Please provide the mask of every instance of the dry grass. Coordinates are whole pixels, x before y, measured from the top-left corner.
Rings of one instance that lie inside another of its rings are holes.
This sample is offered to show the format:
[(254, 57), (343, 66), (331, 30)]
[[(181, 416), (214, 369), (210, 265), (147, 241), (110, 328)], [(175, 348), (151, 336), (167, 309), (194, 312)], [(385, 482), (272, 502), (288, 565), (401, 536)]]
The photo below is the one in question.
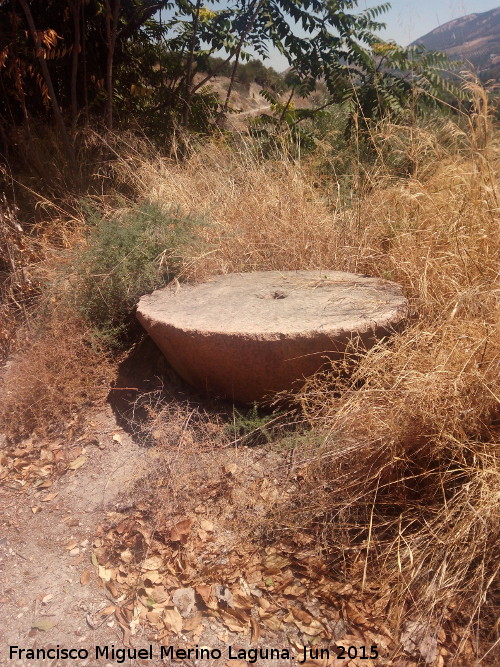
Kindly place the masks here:
[[(368, 273), (383, 274), (402, 283), (411, 301), (416, 321), (389, 345), (379, 346), (366, 355), (350, 380), (344, 382), (340, 393), (326, 395), (322, 383), (314, 382), (302, 393), (305, 408), (327, 435), (319, 450), (305, 454), (311, 479), (297, 503), (294, 524), (318, 524), (328, 548), (352, 546), (395, 585), (394, 603), (402, 614), (408, 602), (421, 619), (464, 613), (469, 631), (482, 628), (492, 641), (495, 637), (494, 618), (499, 582), (500, 519), (498, 488), (500, 473), (499, 401), (500, 393), (499, 277), (500, 253), (498, 183), (494, 176), (498, 162), (498, 145), (489, 138), (484, 115), (477, 115), (478, 133), (472, 125), (469, 159), (448, 156), (427, 179), (398, 183), (365, 197), (361, 214), (366, 237), (357, 250), (357, 266)], [(476, 108), (484, 110), (482, 96)]]
[(262, 160), (250, 141), (242, 136), (237, 148), (223, 138), (193, 151), (189, 159), (181, 163), (162, 158), (144, 161), (141, 153), (130, 151), (126, 164), (117, 165), (123, 179), (133, 180), (140, 195), (160, 204), (167, 210), (178, 206), (184, 215), (200, 215), (209, 223), (204, 233), (208, 246), (203, 256), (191, 258), (186, 264), (184, 274), (187, 279), (200, 279), (212, 273), (274, 269), (313, 268), (331, 265), (333, 244), (337, 235), (328, 205), (322, 202), (310, 179), (305, 176), (302, 166), (298, 163), (284, 159), (276, 162)]
[(461, 618), (464, 628), (494, 643), (493, 612), (499, 583), (496, 556), (500, 550), (498, 401), (500, 394), (499, 278), (500, 251), (498, 183), (499, 143), (489, 124), (486, 99), (480, 88), (470, 86), (475, 109), (467, 132), (449, 122), (442, 141), (433, 128), (400, 128), (386, 125), (373, 138), (378, 147), (390, 142), (411, 157), (412, 177), (396, 178), (383, 149), (370, 173), (363, 173), (363, 188), (346, 204), (336, 195), (335, 186), (316, 190), (307, 164), (285, 159), (278, 162), (262, 161), (243, 137), (237, 152), (222, 139), (196, 152), (180, 165), (168, 160), (145, 161), (132, 152), (123, 176), (134, 180), (139, 192), (167, 207), (179, 205), (185, 213), (203, 213), (211, 224), (207, 232), (210, 248), (202, 257), (193, 257), (184, 270), (187, 278), (200, 279), (211, 273), (258, 270), (320, 268), (362, 272), (400, 281), (410, 301), (414, 319), (405, 333), (368, 353), (351, 379), (343, 381), (317, 378), (304, 389), (300, 400), (317, 432), (323, 432), (323, 445), (304, 449), (300, 465), (308, 471), (291, 507), (276, 518), (275, 530), (297, 530), (307, 525), (315, 529), (332, 558), (353, 552), (366, 561), (365, 576), (382, 575), (394, 584), (394, 607), (422, 618)]
[[(3, 371), (1, 381), (2, 400), (0, 404), (0, 431), (14, 440), (33, 435), (41, 437), (63, 430), (68, 422), (80, 417), (82, 408), (106, 398), (112, 373), (112, 367), (104, 352), (91, 345), (85, 323), (66, 313), (55, 312), (38, 330), (34, 339), (25, 341), (25, 349), (14, 357)], [(36, 322), (32, 320), (32, 327), (36, 327)]]

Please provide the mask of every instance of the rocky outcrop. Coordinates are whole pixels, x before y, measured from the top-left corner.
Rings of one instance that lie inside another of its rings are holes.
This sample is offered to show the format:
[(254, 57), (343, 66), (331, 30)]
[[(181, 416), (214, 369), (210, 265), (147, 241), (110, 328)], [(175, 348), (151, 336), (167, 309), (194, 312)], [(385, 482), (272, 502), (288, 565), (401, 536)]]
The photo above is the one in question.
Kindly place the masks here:
[(398, 284), (383, 280), (355, 274), (331, 271), (296, 271), (292, 272), (257, 272), (217, 276), (204, 284), (168, 286), (140, 299), (137, 310), (137, 317), (179, 375), (198, 389), (239, 402), (250, 403), (280, 391), (298, 389), (304, 381), (332, 359), (340, 358), (352, 337), (360, 337), (366, 347), (402, 326), (407, 314), (407, 303)]

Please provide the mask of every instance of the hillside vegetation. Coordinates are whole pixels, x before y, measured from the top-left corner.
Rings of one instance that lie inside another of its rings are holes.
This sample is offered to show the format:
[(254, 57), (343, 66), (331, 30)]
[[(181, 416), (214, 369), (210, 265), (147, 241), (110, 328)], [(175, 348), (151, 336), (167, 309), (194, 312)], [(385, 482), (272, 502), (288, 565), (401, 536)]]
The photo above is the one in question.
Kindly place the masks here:
[[(0, 383), (0, 481), (10, 488), (48, 488), (60, 468), (51, 444), (83, 440), (96, 413), (107, 401), (135, 440), (150, 451), (156, 464), (128, 494), (121, 511), (108, 513), (96, 531), (92, 565), (113, 601), (112, 611), (127, 642), (139, 629), (159, 642), (192, 630), (173, 609), (159, 609), (151, 591), (162, 589), (162, 603), (175, 587), (193, 587), (209, 619), (219, 618), (233, 633), (312, 646), (343, 639), (380, 645), (380, 665), (496, 666), (499, 643), (500, 462), (499, 137), (493, 96), (467, 74), (453, 86), (439, 76), (442, 57), (372, 40), (373, 16), (344, 19), (327, 7), (325, 20), (342, 21), (348, 36), (343, 45), (321, 32), (323, 53), (306, 69), (308, 43), (288, 34), (287, 48), (293, 67), (281, 89), (258, 65), (250, 86), (261, 86), (266, 111), (235, 130), (230, 127), (232, 90), (243, 97), (246, 82), (235, 80), (242, 49), (270, 38), (264, 3), (250, 3), (251, 17), (212, 12), (198, 4), (160, 55), (171, 60), (151, 95), (148, 90), (158, 73), (158, 44), (144, 35), (157, 29), (134, 3), (106, 3), (107, 15), (93, 2), (85, 38), (97, 40), (117, 9), (117, 85), (103, 76), (114, 55), (110, 34), (90, 58), (87, 99), (72, 99), (70, 61), (50, 62), (61, 106), (52, 109), (37, 97), (49, 79), (29, 73), (37, 60), (23, 39), (5, 60), (0, 127), (6, 128), (0, 175), (6, 188), (0, 203)], [(366, 352), (353, 344), (342, 361), (306, 382), (300, 393), (258, 406), (235, 406), (193, 393), (161, 360), (149, 370), (148, 343), (133, 314), (140, 295), (176, 281), (202, 281), (213, 275), (245, 270), (343, 269), (400, 282), (411, 307), (407, 329)], [(233, 21), (236, 43), (228, 45), (232, 66), (220, 90), (197, 87), (209, 73), (203, 39), (217, 51), (224, 21)], [(50, 2), (49, 15), (68, 39), (68, 19)], [(134, 18), (143, 26), (135, 40), (120, 33)], [(20, 2), (33, 10), (37, 22), (45, 19), (39, 2)], [(242, 570), (251, 563), (255, 580), (242, 586)], [(356, 53), (356, 78), (342, 49)], [(10, 18), (20, 20), (16, 3), (7, 3)], [(228, 607), (225, 586), (241, 607)], [(327, 44), (337, 63), (328, 70)], [(340, 629), (334, 637), (324, 618)]]

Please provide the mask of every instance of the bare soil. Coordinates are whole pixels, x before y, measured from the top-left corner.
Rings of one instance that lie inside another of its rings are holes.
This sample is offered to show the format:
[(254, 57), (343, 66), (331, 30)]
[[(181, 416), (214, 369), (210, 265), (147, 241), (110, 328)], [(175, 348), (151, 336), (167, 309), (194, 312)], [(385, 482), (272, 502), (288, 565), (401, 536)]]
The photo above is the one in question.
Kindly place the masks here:
[[(106, 591), (96, 577), (91, 562), (92, 544), (96, 527), (106, 512), (124, 508), (127, 503), (127, 495), (135, 481), (144, 470), (148, 456), (147, 450), (138, 446), (116, 423), (113, 411), (108, 406), (88, 421), (96, 443), (86, 448), (87, 462), (75, 471), (69, 471), (53, 484), (50, 495), (57, 493), (53, 500), (40, 502), (49, 494), (30, 488), (25, 492), (14, 492), (0, 488), (0, 600), (3, 622), (0, 632), (0, 665), (30, 665), (34, 661), (9, 659), (9, 647), (35, 648), (58, 644), (62, 647), (91, 647), (108, 644), (121, 644), (121, 635), (114, 620), (102, 619), (94, 623), (96, 612), (110, 604)], [(86, 569), (91, 571), (90, 582), (83, 586), (79, 580)], [(46, 630), (34, 629), (41, 621)], [(32, 507), (42, 509), (34, 514)]]

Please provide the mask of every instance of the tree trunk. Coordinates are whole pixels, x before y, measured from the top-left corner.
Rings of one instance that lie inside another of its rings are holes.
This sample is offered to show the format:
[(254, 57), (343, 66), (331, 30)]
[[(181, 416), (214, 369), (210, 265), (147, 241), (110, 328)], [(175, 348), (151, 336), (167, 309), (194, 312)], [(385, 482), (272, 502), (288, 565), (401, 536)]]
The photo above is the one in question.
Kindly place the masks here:
[(191, 98), (192, 100), (192, 80), (193, 76), (192, 69), (194, 57), (194, 52), (196, 44), (196, 38), (199, 20), (199, 16), (202, 0), (197, 0), (193, 25), (193, 32), (186, 71), (185, 91), (182, 118), (182, 123), (184, 127), (187, 127), (189, 121)]
[(278, 122), (278, 128), (280, 127), (283, 121), (292, 101), (295, 91), (295, 87), (292, 87), (292, 89), (289, 97), (283, 109)]
[(244, 41), (254, 24), (261, 6), (262, 6), (264, 0), (260, 0), (257, 4), (254, 0), (253, 6), (250, 7), (251, 15), (240, 40), (235, 53), (235, 60), (231, 74), (230, 81), (227, 92), (224, 105), (220, 115), (221, 117), (226, 115), (235, 79), (241, 51)]
[(228, 107), (230, 98), (232, 91), (239, 61), (239, 57), (241, 49), (241, 47), (236, 54), (235, 60), (231, 74), (229, 86), (228, 87), (226, 96), (222, 111), (221, 112), (221, 116), (224, 116), (227, 112)]
[(7, 127), (7, 123), (0, 112), (0, 138), (2, 143), (2, 147), (0, 151), (0, 156), (6, 160), (4, 161), (8, 161), (9, 155), (9, 144), (8, 135), (5, 129), (3, 129)]
[(107, 96), (105, 113), (107, 128), (112, 131), (113, 125), (113, 64), (116, 42), (118, 34), (118, 23), (120, 8), (120, 0), (112, 0), (113, 6), (111, 9), (110, 0), (106, 0), (106, 34), (108, 53), (107, 52), (106, 75), (106, 84)]
[(81, 40), (80, 31), (80, 16), (82, 0), (72, 0), (70, 3), (71, 10), (73, 15), (74, 37), (72, 56), (71, 87), (72, 130), (73, 136), (76, 132), (78, 113), (77, 85), (78, 75), (78, 64)]
[(89, 122), (89, 112), (88, 89), (87, 55), (86, 50), (86, 29), (85, 6), (85, 2), (81, 2), (81, 10), (82, 14), (81, 23), (82, 56), (83, 72), (82, 70), (83, 78), (83, 96), (85, 116), (85, 123), (88, 128)]
[(41, 42), (35, 26), (34, 22), (27, 0), (19, 0), (27, 21), (36, 49), (36, 53), (49, 94), (54, 115), (69, 160), (72, 167), (76, 167), (74, 151), (67, 132), (59, 105), (58, 104), (50, 73), (44, 56)]

